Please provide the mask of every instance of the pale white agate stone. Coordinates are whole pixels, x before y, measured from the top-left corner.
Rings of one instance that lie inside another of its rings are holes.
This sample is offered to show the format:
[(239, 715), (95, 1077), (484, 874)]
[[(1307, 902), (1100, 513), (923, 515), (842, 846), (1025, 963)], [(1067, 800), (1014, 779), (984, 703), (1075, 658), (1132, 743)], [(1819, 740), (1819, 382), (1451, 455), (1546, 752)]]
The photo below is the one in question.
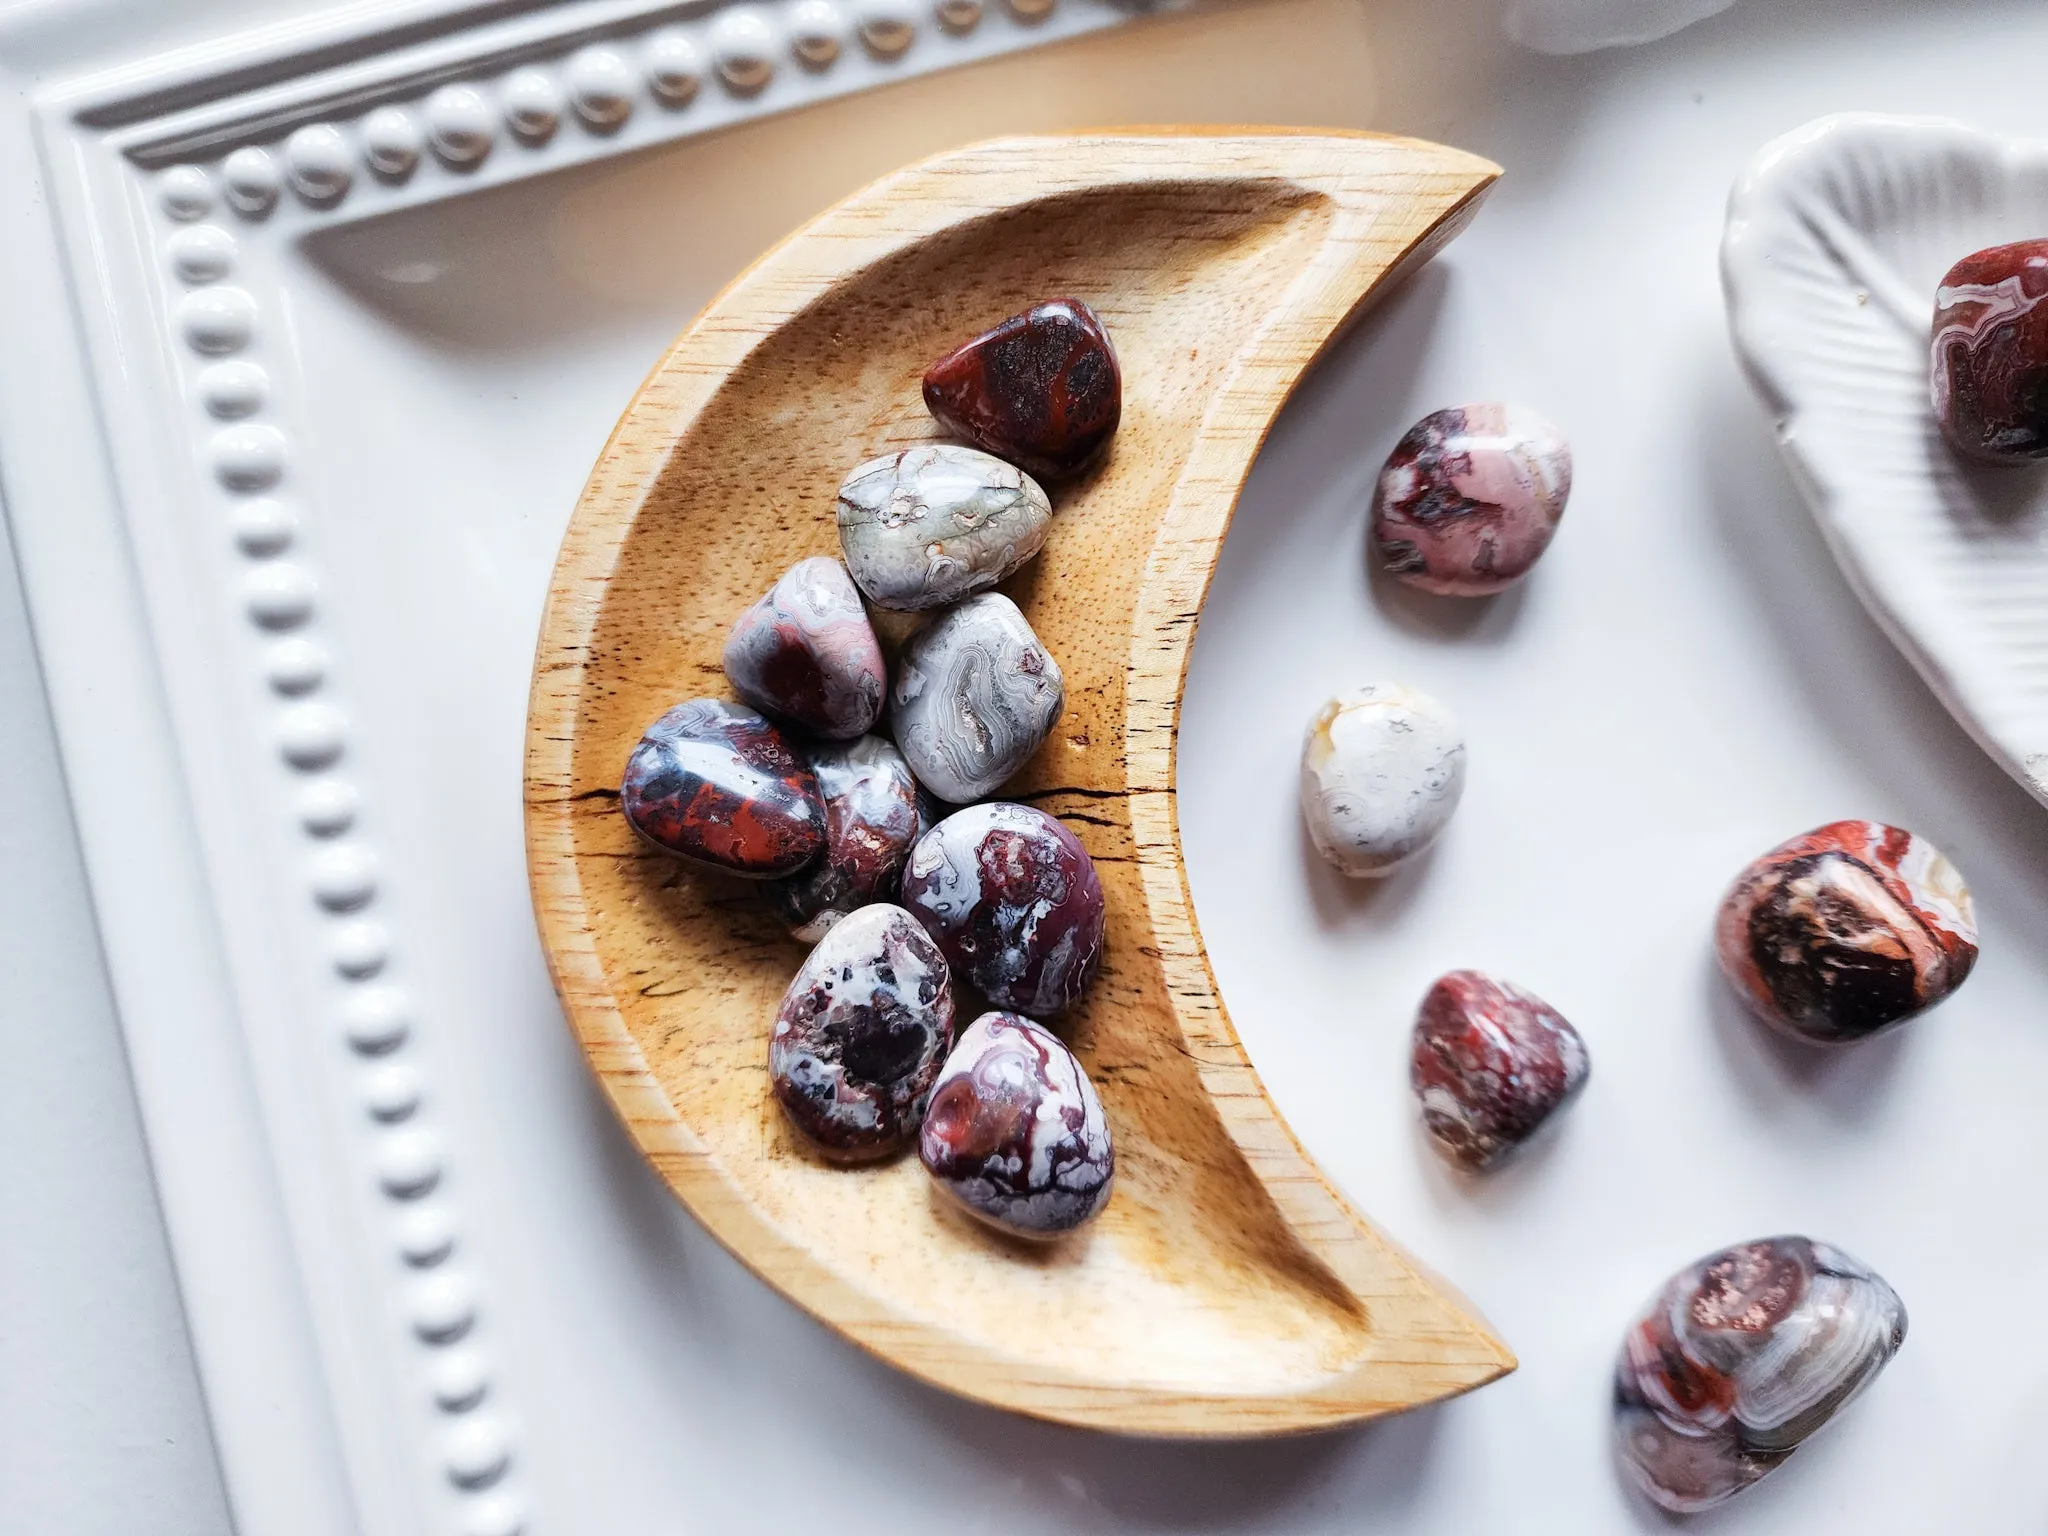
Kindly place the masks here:
[(1363, 878), (1383, 876), (1430, 845), (1448, 824), (1463, 792), (1466, 752), (1461, 730), (1453, 714), (1427, 695), (1399, 685), (1380, 682), (1331, 698), (1313, 716), (1304, 739), (1301, 767), (1302, 810), (1310, 835), (1320, 854), (1346, 875)]

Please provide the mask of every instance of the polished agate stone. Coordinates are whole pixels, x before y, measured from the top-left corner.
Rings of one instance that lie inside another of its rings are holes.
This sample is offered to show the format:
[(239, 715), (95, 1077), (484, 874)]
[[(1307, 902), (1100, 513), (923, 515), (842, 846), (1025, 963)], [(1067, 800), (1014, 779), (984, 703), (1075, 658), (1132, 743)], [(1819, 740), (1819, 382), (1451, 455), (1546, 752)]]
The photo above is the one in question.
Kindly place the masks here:
[(1571, 450), (1555, 427), (1521, 407), (1487, 402), (1439, 411), (1422, 419), (1402, 438), (1380, 474), (1372, 511), (1372, 535), (1383, 569), (1402, 582), (1439, 595), (1480, 596), (1498, 592), (1524, 576), (1548, 546), (1564, 511), (1572, 480)]
[(1083, 471), (1101, 454), (1121, 421), (1121, 374), (1107, 329), (1090, 306), (1074, 298), (1058, 298), (1038, 304), (957, 348), (927, 370), (923, 382), (924, 399), (933, 416), (950, 431), (1039, 478), (1058, 479)]
[(879, 717), (885, 696), (886, 674), (881, 649), (854, 584), (839, 560), (814, 556), (796, 564), (734, 624), (723, 653), (724, 670), (736, 693), (763, 713), (831, 740), (849, 740), (867, 732)]
[(954, 1005), (947, 963), (914, 918), (898, 906), (874, 903), (837, 923), (809, 955), (785, 994), (770, 1035), (769, 1068), (774, 1094), (797, 1127), (830, 1159), (849, 1162), (877, 1159), (905, 1147), (916, 1131), (952, 1041)]
[(1010, 598), (990, 592), (963, 602), (911, 637), (899, 659), (892, 690), (892, 728), (895, 740), (919, 781), (942, 800), (963, 805), (989, 796), (1025, 764), (1051, 732), (1065, 707), (1062, 672)]
[(1021, 470), (978, 450), (950, 444), (928, 444), (861, 464), (844, 482), (838, 494), (838, 525), (847, 567), (861, 590), (879, 607), (892, 610), (921, 610), (944, 606), (991, 587), (1035, 557), (1043, 545), (1052, 512), (1044, 489)]
[(807, 752), (825, 807), (825, 853), (795, 875), (763, 885), (764, 897), (798, 940), (816, 943), (843, 917), (874, 902), (895, 900), (905, 859), (922, 828), (917, 788), (909, 767), (891, 741), (872, 735), (847, 744), (819, 744)]
[(1877, 1376), (1903, 1343), (1908, 1319), (1897, 1294), (1868, 1267), (1828, 1244), (1795, 1235), (1745, 1243), (1706, 1257), (1673, 1277), (1629, 1330), (1617, 1364), (1614, 1406), (1617, 1451), (1628, 1478), (1653, 1502), (1672, 1513), (1694, 1513), (1722, 1504), (1773, 1470)]
[(961, 1033), (932, 1093), (919, 1138), (920, 1157), (939, 1188), (972, 1215), (1012, 1235), (1043, 1239), (1066, 1233), (1097, 1216), (1109, 1199), (1115, 1167), (1111, 1135), (1098, 1097), (1074, 1054), (1045, 1026), (1011, 1011), (982, 1014)]
[(825, 847), (825, 811), (815, 774), (781, 730), (751, 708), (699, 698), (677, 705), (649, 727), (629, 758), (621, 789), (621, 808), (631, 826), (644, 840), (669, 853), (750, 878), (792, 874), (817, 856)]
[(958, 975), (998, 1006), (1045, 1018), (1078, 1001), (1099, 967), (1105, 924), (1104, 896), (1091, 859), (1074, 835), (1056, 818), (1029, 806), (994, 801), (961, 809), (920, 838), (911, 851), (902, 882), (902, 903), (922, 921)]
[(1384, 876), (1431, 844), (1448, 823), (1463, 793), (1466, 752), (1460, 727), (1449, 711), (1428, 696), (1396, 684), (1372, 684), (1328, 700), (1311, 720), (1305, 736), (1301, 762), (1301, 798), (1305, 822), (1318, 853), (1348, 876), (1366, 878)]
[(1714, 943), (1721, 968), (1756, 1014), (1771, 1025), (1799, 1039), (1827, 1044), (1858, 1040), (1910, 1018), (1947, 996), (1965, 981), (1977, 959), (1977, 933), (1971, 896), (1958, 871), (1931, 844), (1900, 828), (1853, 819), (1829, 824), (1765, 853), (1738, 876), (1720, 905)]
[(1949, 271), (1937, 291), (1931, 350), (1931, 388), (1934, 413), (1948, 442), (1961, 454), (1983, 463), (2012, 464), (2048, 456), (2048, 275), (2048, 240), (2033, 240), (1986, 249), (1965, 258)]
[(1424, 998), (1414, 1030), (1410, 1079), (1422, 1106), (1424, 1123), (1439, 1150), (1451, 1161), (1471, 1171), (1485, 1170), (1525, 1143), (1581, 1090), (1589, 1073), (1589, 1058), (1581, 1037), (1566, 1019), (1541, 998), (1513, 984), (1470, 970), (1457, 970), (1440, 977)]

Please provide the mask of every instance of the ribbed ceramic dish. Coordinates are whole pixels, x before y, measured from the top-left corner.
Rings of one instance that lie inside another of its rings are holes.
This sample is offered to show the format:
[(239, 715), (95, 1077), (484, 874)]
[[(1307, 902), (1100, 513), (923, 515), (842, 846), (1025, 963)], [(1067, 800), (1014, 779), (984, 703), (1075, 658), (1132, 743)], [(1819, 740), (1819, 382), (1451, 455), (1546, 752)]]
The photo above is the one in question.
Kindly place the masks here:
[[(1264, 1094), (1224, 1013), (1188, 901), (1175, 802), (1174, 734), (1193, 629), (1238, 492), (1275, 413), (1333, 334), (1464, 225), (1498, 169), (1459, 151), (1381, 136), (1230, 130), (1010, 139), (943, 156), (876, 183), (793, 236), (735, 282), (686, 332), (628, 409), (583, 494), (557, 566), (538, 659), (528, 738), (528, 852), (543, 940), (574, 1029), (634, 1138), (683, 1201), (761, 1277), (878, 1356), (952, 1391), (1052, 1419), (1133, 1432), (1236, 1437), (1310, 1429), (1417, 1405), (1493, 1380), (1514, 1362), (1487, 1327), (1383, 1238), (1319, 1175)], [(1089, 847), (1104, 881), (1109, 920), (1103, 973), (1064, 1027), (1099, 1088), (1117, 1144), (1117, 1192), (1098, 1223), (1043, 1250), (1000, 1241), (938, 1207), (914, 1157), (866, 1171), (832, 1167), (807, 1154), (768, 1092), (765, 1038), (802, 953), (744, 890), (695, 875), (638, 845), (614, 806), (621, 767), (644, 725), (682, 697), (724, 691), (719, 652), (731, 620), (796, 558), (835, 551), (834, 490), (851, 465), (936, 434), (917, 387), (924, 367), (957, 341), (1049, 294), (1080, 295), (1102, 312), (1121, 350), (1124, 420), (1106, 464), (1063, 493), (1044, 553), (1006, 586), (1066, 672), (1067, 710), (1052, 738), (1005, 792), (1061, 815)]]
[(1782, 450), (1837, 557), (1868, 607), (1965, 728), (2037, 798), (2048, 804), (2048, 471), (1967, 466), (1948, 451), (1934, 422), (1929, 399), (1929, 343), (1936, 286), (1956, 260), (1985, 246), (2048, 235), (2048, 143), (2009, 139), (1945, 120), (1855, 114), (1824, 118), (1768, 145), (1733, 191), (1723, 249), (1724, 284), (1734, 343), (1775, 422)]

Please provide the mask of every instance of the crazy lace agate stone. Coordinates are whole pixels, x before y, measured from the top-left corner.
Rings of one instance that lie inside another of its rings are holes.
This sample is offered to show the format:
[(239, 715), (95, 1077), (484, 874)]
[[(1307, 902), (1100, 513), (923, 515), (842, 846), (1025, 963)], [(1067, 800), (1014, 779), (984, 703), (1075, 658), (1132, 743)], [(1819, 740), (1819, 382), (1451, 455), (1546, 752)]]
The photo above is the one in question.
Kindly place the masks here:
[(825, 807), (825, 853), (796, 875), (764, 885), (762, 894), (796, 939), (817, 943), (841, 918), (873, 902), (894, 900), (910, 848), (923, 828), (916, 783), (907, 764), (891, 741), (872, 735), (847, 744), (817, 744), (808, 754)]
[(1741, 1244), (1704, 1258), (1672, 1278), (1626, 1335), (1615, 1378), (1615, 1430), (1618, 1455), (1630, 1480), (1656, 1504), (1673, 1513), (1695, 1513), (1725, 1502), (1770, 1472), (1870, 1383), (1900, 1349), (1908, 1322), (1898, 1295), (1868, 1267), (1828, 1244), (1793, 1235)]
[(1825, 1044), (1855, 1041), (1906, 1020), (1948, 996), (1967, 978), (1977, 959), (1977, 932), (1971, 895), (1956, 868), (1930, 844), (1899, 827), (1850, 819), (1830, 824), (1780, 845), (1753, 862), (1737, 877), (1718, 910), (1714, 947), (1722, 970), (1759, 1018), (1795, 1038)]
[(934, 1088), (919, 1139), (920, 1159), (940, 1188), (971, 1215), (1013, 1235), (1044, 1240), (1070, 1231), (1098, 1215), (1110, 1198), (1114, 1171), (1113, 1141), (1098, 1097), (1074, 1053), (1045, 1026), (1011, 1011), (982, 1014), (962, 1032)]
[(1318, 853), (1349, 877), (1368, 878), (1384, 876), (1429, 846), (1447, 825), (1463, 793), (1466, 753), (1459, 722), (1444, 706), (1416, 690), (1382, 682), (1329, 699), (1311, 720), (1302, 745), (1300, 788), (1304, 819)]
[(1937, 291), (1931, 350), (1931, 388), (1934, 413), (1948, 442), (1961, 454), (1983, 463), (2012, 464), (2048, 456), (2048, 304), (2048, 240), (2033, 240), (1981, 250), (1950, 269)]
[(1519, 987), (1467, 969), (1441, 976), (1424, 998), (1414, 1030), (1410, 1079), (1421, 1103), (1425, 1125), (1442, 1154), (1469, 1171), (1485, 1170), (1525, 1143), (1581, 1090), (1589, 1074), (1589, 1057), (1578, 1031), (1548, 1003)]
[(1056, 819), (1032, 807), (996, 801), (968, 807), (948, 817), (916, 842), (904, 871), (901, 901), (926, 927), (960, 977), (1000, 1007), (1046, 1018), (1071, 1006), (1080, 998), (1099, 967), (1105, 926), (1104, 896), (1091, 859), (1074, 835)]
[(880, 715), (886, 691), (886, 674), (881, 648), (853, 582), (839, 561), (824, 556), (799, 561), (735, 623), (724, 649), (723, 668), (735, 691), (747, 702), (771, 716), (831, 740), (850, 740), (867, 732)]
[(1121, 374), (1113, 344), (1098, 315), (1080, 299), (1060, 298), (1039, 303), (957, 348), (926, 371), (923, 396), (932, 416), (950, 431), (1039, 478), (1059, 479), (1082, 471), (1102, 453), (1121, 420)]
[(663, 851), (745, 877), (764, 878), (792, 874), (816, 857), (825, 847), (825, 810), (813, 770), (778, 728), (754, 710), (717, 700), (699, 699), (679, 704), (650, 726), (629, 758), (621, 788), (621, 810), (639, 836)]
[(892, 728), (895, 740), (919, 781), (941, 799), (959, 805), (986, 798), (1023, 767), (1049, 735), (1064, 709), (1064, 683), (1061, 671), (1010, 598), (990, 592), (963, 602), (911, 637), (900, 656), (892, 690)]
[(945, 959), (910, 914), (890, 904), (863, 907), (834, 926), (801, 967), (785, 995), (770, 1036), (769, 1067), (774, 1094), (797, 1127), (830, 1159), (848, 1162), (873, 1160), (903, 1148), (915, 1133), (951, 1045), (955, 1007)]
[(943, 606), (995, 585), (1039, 553), (1052, 513), (1044, 490), (1021, 470), (978, 450), (950, 444), (928, 444), (869, 461), (849, 474), (838, 494), (838, 525), (848, 570), (862, 591), (879, 607), (892, 610), (922, 610)]
[(1522, 407), (1487, 402), (1439, 411), (1422, 419), (1400, 441), (1380, 475), (1373, 507), (1373, 538), (1383, 569), (1403, 583), (1443, 596), (1482, 596), (1500, 591), (1525, 575), (1547, 548), (1563, 514), (1573, 479), (1570, 447), (1555, 427)]

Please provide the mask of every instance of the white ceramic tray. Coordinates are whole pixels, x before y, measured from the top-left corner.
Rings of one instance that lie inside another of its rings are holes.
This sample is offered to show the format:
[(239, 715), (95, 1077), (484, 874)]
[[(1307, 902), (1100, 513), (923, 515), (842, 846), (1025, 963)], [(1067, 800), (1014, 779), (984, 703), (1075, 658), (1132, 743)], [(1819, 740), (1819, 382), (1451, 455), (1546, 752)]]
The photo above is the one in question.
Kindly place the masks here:
[(1731, 197), (1723, 263), (1732, 334), (1777, 428), (1779, 443), (1858, 594), (1950, 708), (2018, 782), (2048, 804), (2048, 486), (2037, 466), (1983, 470), (1963, 463), (1942, 442), (1929, 402), (1929, 350), (1936, 285), (1961, 255), (2048, 230), (2048, 141), (2015, 139), (1939, 118), (1833, 115), (1787, 135), (1762, 151)]
[[(713, 80), (690, 108), (731, 131), (683, 140), (649, 95), (609, 137), (585, 125), (615, 67), (573, 54), (656, 15), (628, 5), (473, 5), (450, 32), (428, 7), (355, 7), (320, 34), (285, 29), (77, 79), (118, 47), (38, 21), (36, 114), (0, 134), (14, 204), (0, 460), (200, 1361), (240, 1524), (249, 1533), (651, 1530), (1461, 1532), (1663, 1529), (1619, 1488), (1607, 1455), (1605, 1381), (1622, 1321), (1670, 1269), (1731, 1239), (1805, 1228), (1872, 1261), (1913, 1309), (1906, 1351), (1845, 1421), (1701, 1531), (2026, 1529), (2048, 1347), (2011, 1317), (2048, 1279), (2048, 1238), (2005, 1195), (2037, 1155), (2048, 834), (2030, 800), (1971, 746), (1867, 621), (1813, 533), (1728, 348), (1714, 265), (1724, 196), (1756, 146), (1829, 110), (1872, 105), (2038, 134), (2039, 4), (1974, 6), (1974, 27), (1899, 0), (1748, 4), (1641, 52), (1551, 61), (1509, 49), (1492, 2), (1276, 0), (1249, 10), (1163, 21), (761, 120)], [(562, 1028), (533, 940), (518, 834), (521, 718), (537, 610), (563, 519), (612, 418), (669, 334), (756, 250), (872, 173), (982, 134), (1094, 121), (1291, 119), (1417, 131), (1503, 160), (1509, 174), (1469, 235), (1337, 350), (1282, 419), (1243, 503), (1198, 639), (1181, 742), (1182, 821), (1195, 901), (1221, 985), (1255, 1062), (1312, 1154), (1379, 1223), (1464, 1287), (1521, 1353), (1522, 1371), (1472, 1398), (1356, 1434), (1241, 1448), (1118, 1443), (965, 1408), (862, 1358), (750, 1280), (677, 1210), (610, 1121)], [(1841, 814), (1894, 818), (1943, 845), (1978, 889), (1986, 958), (1952, 1005), (1895, 1039), (1819, 1062), (1760, 1037), (1711, 974), (1707, 920), (1726, 876), (1780, 837)], [(1573, 434), (1579, 486), (1556, 547), (1522, 592), (1469, 609), (1422, 602), (1365, 579), (1360, 512), (1380, 454), (1422, 410), (1483, 394), (1527, 399)], [(1452, 1179), (1416, 1136), (1401, 1058), (1410, 1010), (1433, 974), (1461, 963), (1500, 969), (1559, 1003), (1592, 1044), (1593, 1084), (1554, 1143), (1486, 1185)], [(1435, 857), (1382, 887), (1344, 886), (1305, 851), (1291, 794), (1300, 722), (1326, 693), (1375, 676), (1402, 677), (1456, 704), (1473, 741), (1467, 802)], [(359, 170), (336, 207), (315, 206), (327, 141), (272, 156), (274, 207), (177, 220), (183, 163), (363, 109), (380, 89), (420, 97), (530, 54), (566, 102), (543, 148), (499, 135), (475, 172), (427, 158), (397, 187)], [(245, 324), (267, 384), (252, 416), (209, 416), (201, 352)], [(851, 41), (823, 74), (783, 66), (756, 105), (790, 104), (887, 68)], [(198, 224), (231, 232), (233, 272), (207, 276)], [(249, 299), (192, 298), (174, 258)], [(990, 7), (986, 43), (1042, 35)], [(247, 514), (267, 494), (295, 514), (290, 530)], [(718, 17), (661, 8), (659, 24), (709, 30)], [(1049, 30), (1101, 18), (1064, 0)]]

